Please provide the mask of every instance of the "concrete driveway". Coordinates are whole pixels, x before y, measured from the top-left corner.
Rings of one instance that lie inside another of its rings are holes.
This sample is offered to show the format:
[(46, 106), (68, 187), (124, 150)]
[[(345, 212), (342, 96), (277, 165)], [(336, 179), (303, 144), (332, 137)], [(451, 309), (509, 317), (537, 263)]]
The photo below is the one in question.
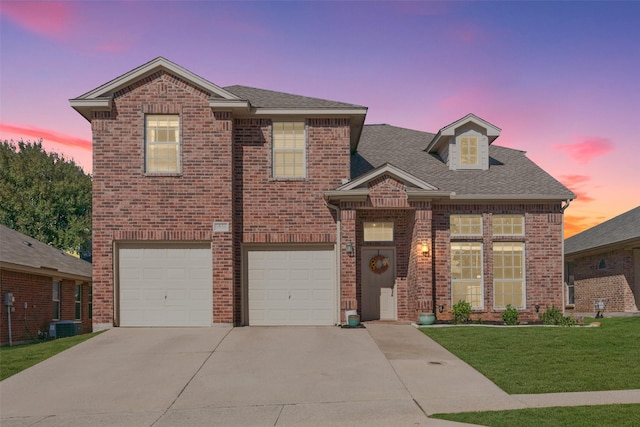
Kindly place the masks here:
[[(115, 328), (0, 383), (2, 426), (73, 426), (108, 425), (131, 426), (222, 425), (226, 426), (375, 425), (439, 426), (456, 424), (428, 418), (388, 358), (367, 329), (342, 329), (335, 327), (248, 327), (244, 328)], [(387, 342), (386, 353), (394, 353)]]

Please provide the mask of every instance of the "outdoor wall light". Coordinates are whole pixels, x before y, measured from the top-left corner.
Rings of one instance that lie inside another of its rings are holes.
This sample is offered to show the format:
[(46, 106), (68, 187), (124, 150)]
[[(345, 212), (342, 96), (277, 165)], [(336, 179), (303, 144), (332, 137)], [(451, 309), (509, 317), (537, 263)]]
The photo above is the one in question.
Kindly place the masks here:
[(539, 313), (540, 307), (540, 305), (536, 304), (535, 307), (535, 312), (538, 313)]
[(353, 245), (351, 241), (348, 241), (345, 246), (346, 252), (348, 255), (352, 255), (354, 251)]
[(443, 313), (444, 309), (444, 305), (439, 305), (438, 308), (439, 313)]
[(428, 256), (429, 252), (429, 248), (426, 242), (424, 241), (422, 242), (421, 251), (423, 256), (426, 257)]

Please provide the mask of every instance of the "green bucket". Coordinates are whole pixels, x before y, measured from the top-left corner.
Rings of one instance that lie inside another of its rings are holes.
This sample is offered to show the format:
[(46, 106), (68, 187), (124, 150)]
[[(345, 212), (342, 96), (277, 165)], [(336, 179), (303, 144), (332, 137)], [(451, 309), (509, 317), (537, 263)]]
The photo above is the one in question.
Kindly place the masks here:
[(356, 327), (360, 325), (360, 316), (358, 315), (352, 315), (348, 316), (348, 325), (351, 327)]

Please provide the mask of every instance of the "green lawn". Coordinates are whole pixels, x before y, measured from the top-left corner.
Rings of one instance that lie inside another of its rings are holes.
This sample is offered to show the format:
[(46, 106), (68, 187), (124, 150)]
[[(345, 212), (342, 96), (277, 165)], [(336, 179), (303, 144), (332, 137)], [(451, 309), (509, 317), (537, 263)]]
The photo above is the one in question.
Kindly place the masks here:
[(420, 329), (427, 335), (472, 366), (510, 394), (523, 394), (631, 389), (640, 389), (640, 364), (638, 360), (640, 337), (640, 317), (598, 319), (602, 324), (600, 328), (586, 327), (530, 327), (514, 328), (467, 326)]
[(542, 408), (528, 409), (509, 411), (473, 412), (453, 414), (436, 414), (431, 417), (447, 420), (496, 427), (555, 427), (559, 426), (568, 427), (601, 426), (632, 427), (640, 426), (640, 404), (625, 404), (623, 405), (611, 405), (564, 407)]
[(44, 360), (99, 334), (99, 332), (89, 334), (85, 334), (72, 337), (64, 338), (32, 344), (27, 344), (10, 347), (0, 347), (0, 381), (5, 379)]

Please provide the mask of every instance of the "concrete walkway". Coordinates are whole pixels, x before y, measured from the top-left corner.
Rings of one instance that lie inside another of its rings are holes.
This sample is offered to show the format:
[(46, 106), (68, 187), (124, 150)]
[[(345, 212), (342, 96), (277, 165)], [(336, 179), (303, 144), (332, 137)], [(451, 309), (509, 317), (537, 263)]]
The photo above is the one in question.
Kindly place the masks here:
[(113, 329), (53, 357), (0, 383), (0, 423), (3, 427), (22, 426), (226, 426), (457, 426), (463, 425), (429, 418), (430, 414), (452, 412), (613, 403), (640, 403), (640, 390), (552, 395), (509, 395), (412, 326), (371, 323), (364, 329), (343, 329), (332, 327), (165, 328)]

